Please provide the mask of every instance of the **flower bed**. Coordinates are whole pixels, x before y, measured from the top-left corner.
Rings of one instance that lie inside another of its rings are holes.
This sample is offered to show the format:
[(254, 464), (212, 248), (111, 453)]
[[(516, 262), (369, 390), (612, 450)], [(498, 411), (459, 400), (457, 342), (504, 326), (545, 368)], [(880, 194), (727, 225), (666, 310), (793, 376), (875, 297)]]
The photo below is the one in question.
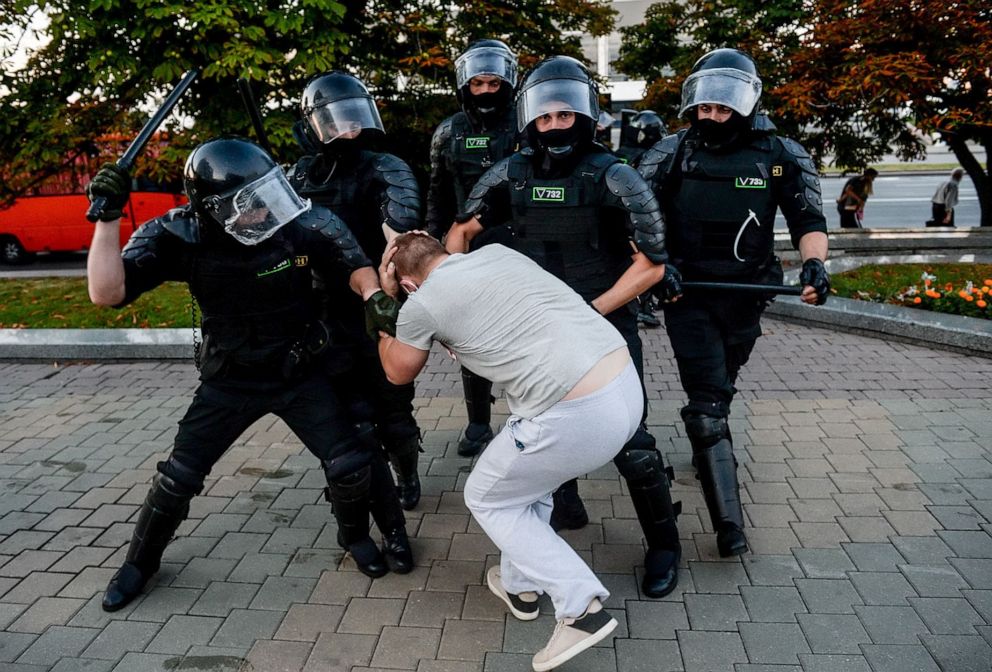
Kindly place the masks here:
[(887, 303), (944, 313), (987, 319), (992, 319), (992, 264), (903, 264), (881, 265), (865, 265), (857, 269), (832, 276), (833, 293), (841, 297), (880, 303)]

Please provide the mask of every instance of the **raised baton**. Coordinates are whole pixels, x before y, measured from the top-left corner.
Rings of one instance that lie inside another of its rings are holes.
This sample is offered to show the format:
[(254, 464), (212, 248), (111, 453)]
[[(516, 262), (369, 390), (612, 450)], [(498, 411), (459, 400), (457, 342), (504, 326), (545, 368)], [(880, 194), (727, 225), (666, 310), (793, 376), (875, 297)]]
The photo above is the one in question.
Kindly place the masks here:
[[(194, 69), (186, 72), (180, 81), (168, 96), (159, 109), (151, 116), (120, 158), (115, 162), (118, 166), (128, 171), (132, 168), (137, 157), (142, 151), (164, 120), (171, 112), (179, 100), (199, 74), (198, 70)], [(106, 198), (97, 196), (90, 204), (85, 216), (91, 223), (99, 220), (106, 204)]]

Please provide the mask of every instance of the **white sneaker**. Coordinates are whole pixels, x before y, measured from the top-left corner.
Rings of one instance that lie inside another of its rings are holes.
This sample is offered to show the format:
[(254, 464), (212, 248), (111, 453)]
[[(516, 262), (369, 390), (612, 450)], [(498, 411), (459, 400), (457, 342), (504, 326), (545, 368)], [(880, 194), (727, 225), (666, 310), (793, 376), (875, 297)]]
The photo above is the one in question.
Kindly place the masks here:
[(513, 615), (519, 620), (528, 621), (536, 619), (539, 615), (538, 594), (534, 592), (523, 592), (518, 595), (508, 593), (503, 586), (499, 566), (493, 566), (486, 572), (487, 584), (491, 592), (503, 601), (508, 607)]
[(598, 599), (592, 603), (600, 608), (591, 614), (588, 610), (582, 617), (558, 620), (554, 631), (546, 646), (533, 657), (532, 666), (535, 672), (545, 672), (559, 666), (604, 639), (617, 627), (618, 622), (600, 606)]

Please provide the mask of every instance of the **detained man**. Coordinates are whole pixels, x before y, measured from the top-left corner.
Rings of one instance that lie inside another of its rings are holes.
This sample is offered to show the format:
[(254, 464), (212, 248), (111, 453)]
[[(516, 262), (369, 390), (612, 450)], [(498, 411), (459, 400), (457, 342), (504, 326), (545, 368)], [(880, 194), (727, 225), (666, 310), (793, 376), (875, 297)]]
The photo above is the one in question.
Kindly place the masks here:
[(386, 252), (379, 270), (384, 291), (395, 296), (402, 289), (408, 296), (399, 311), (394, 335), (380, 332), (379, 351), (384, 370), (394, 385), (412, 381), (425, 365), (433, 341), (439, 341), (465, 368), (504, 387), (511, 415), (479, 459), (465, 486), (465, 501), (476, 520), (501, 551), (500, 565), (489, 570), (486, 583), (519, 620), (538, 618), (537, 596), (547, 592), (554, 606), (557, 625), (547, 645), (532, 658), (533, 669), (539, 672), (556, 667), (608, 636), (618, 624), (601, 606), (609, 593), (584, 561), (551, 527), (552, 492), (564, 482), (608, 464), (639, 427), (643, 405), (641, 384), (626, 344), (619, 332), (568, 286), (523, 255), (496, 243), (467, 254), (449, 254), (433, 237), (412, 233), (400, 235)]

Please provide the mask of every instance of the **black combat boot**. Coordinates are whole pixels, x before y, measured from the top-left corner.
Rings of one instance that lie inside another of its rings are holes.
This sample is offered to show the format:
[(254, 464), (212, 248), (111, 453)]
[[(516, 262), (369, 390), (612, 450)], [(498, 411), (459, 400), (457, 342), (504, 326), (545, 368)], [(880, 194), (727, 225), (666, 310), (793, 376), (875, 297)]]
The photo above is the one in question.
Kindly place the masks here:
[(370, 507), (372, 516), (383, 535), (383, 549), (389, 568), (396, 573), (403, 574), (411, 572), (414, 565), (412, 551), (405, 528), (405, 518), (398, 497), (397, 491), (387, 464), (380, 454), (373, 458), (371, 469)]
[(419, 454), (421, 450), (419, 436), (413, 436), (408, 439), (399, 441), (392, 446), (392, 442), (385, 442), (390, 462), (396, 475), (396, 485), (398, 492), (400, 504), (404, 510), (413, 510), (420, 501), (421, 493), (421, 486), (418, 471)]
[(748, 551), (748, 544), (743, 530), (744, 524), (739, 485), (736, 473), (737, 465), (725, 417), (718, 418), (683, 413), (687, 431), (693, 450), (693, 460), (717, 539), (718, 552), (721, 557), (740, 555)]
[(494, 435), (490, 425), (491, 421), (491, 406), (494, 401), (491, 382), (472, 373), (466, 369), (462, 368), (462, 380), (469, 423), (458, 445), (457, 451), (460, 456), (471, 457), (480, 453), (492, 439)]
[(577, 530), (587, 525), (589, 521), (588, 515), (578, 491), (577, 479), (573, 479), (562, 484), (553, 494), (553, 500), (554, 504), (550, 523), (555, 532), (563, 529)]
[(388, 569), (385, 559), (379, 549), (369, 535), (370, 525), (369, 521), (370, 503), (371, 468), (366, 466), (353, 473), (334, 479), (328, 479), (328, 492), (338, 524), (338, 542), (346, 550), (351, 553), (360, 571), (371, 578), (378, 578), (386, 574)]
[(158, 571), (164, 550), (178, 527), (188, 514), (190, 501), (195, 493), (190, 492), (168, 476), (157, 474), (140, 512), (124, 564), (111, 578), (102, 601), (103, 610), (109, 612), (118, 611), (140, 594), (147, 581)]

